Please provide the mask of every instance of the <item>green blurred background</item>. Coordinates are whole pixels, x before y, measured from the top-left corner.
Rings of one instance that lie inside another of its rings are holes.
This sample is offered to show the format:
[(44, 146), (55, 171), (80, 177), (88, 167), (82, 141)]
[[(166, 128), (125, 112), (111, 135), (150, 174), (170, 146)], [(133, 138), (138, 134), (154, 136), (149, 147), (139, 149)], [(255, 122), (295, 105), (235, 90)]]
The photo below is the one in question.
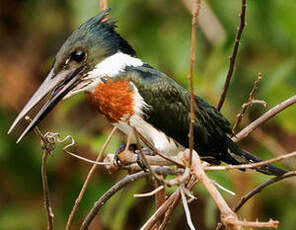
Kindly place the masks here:
[[(99, 12), (99, 0), (1, 0), (0, 11), (0, 186), (0, 229), (45, 229), (46, 223), (42, 200), (42, 184), (40, 175), (41, 151), (39, 139), (31, 133), (19, 144), (14, 144), (23, 127), (19, 127), (13, 134), (8, 136), (6, 132), (18, 113), (49, 71), (54, 55), (67, 37), (78, 25)], [(242, 103), (246, 100), (259, 71), (264, 76), (255, 97), (268, 102), (267, 109), (257, 104), (248, 111), (241, 128), (281, 101), (296, 93), (296, 14), (296, 4), (294, 0), (249, 0), (247, 11), (247, 26), (244, 32), (238, 55), (236, 68), (227, 99), (222, 112), (233, 123)], [(189, 69), (191, 29), (191, 18), (187, 0), (127, 0), (123, 1), (109, 0), (108, 4), (112, 9), (110, 17), (117, 20), (118, 30), (135, 48), (139, 57), (169, 75), (188, 88), (187, 76)], [(237, 27), (239, 23), (240, 0), (219, 1), (215, 0), (208, 0), (209, 9), (202, 16), (203, 29), (198, 28), (196, 53), (197, 57), (195, 72), (195, 92), (212, 103), (217, 104), (223, 85)], [(77, 143), (73, 151), (94, 160), (111, 129), (110, 125), (93, 111), (85, 101), (82, 94), (61, 103), (40, 126), (43, 131), (50, 130), (73, 136)], [(61, 150), (62, 145), (58, 145), (53, 157), (49, 157), (48, 166), (49, 184), (55, 217), (54, 222), (56, 229), (63, 229), (68, 216), (89, 169), (90, 165), (64, 154)], [(126, 188), (111, 199), (100, 212), (90, 229), (138, 229), (153, 212), (154, 204), (153, 198), (133, 198), (133, 194), (152, 190), (150, 180), (142, 180)], [(295, 179), (291, 178), (266, 189), (245, 205), (240, 212), (241, 216), (253, 220), (257, 218), (264, 220), (271, 218), (280, 220), (279, 229), (290, 230), (296, 229), (295, 217), (296, 205)], [(281, 113), (240, 143), (247, 149), (264, 159), (296, 150), (296, 107), (294, 106)], [(237, 196), (231, 196), (222, 192), (230, 205), (234, 205), (241, 196), (268, 177), (252, 171), (245, 172), (232, 171), (208, 173), (221, 184), (235, 192)], [(97, 199), (116, 181), (126, 174), (121, 172), (110, 175), (105, 169), (99, 168), (88, 187), (73, 224), (73, 229), (78, 229), (82, 220)], [(215, 204), (201, 186), (196, 186), (195, 193), (198, 199), (190, 205), (193, 222), (199, 230), (214, 229), (218, 214)], [(174, 215), (168, 229), (187, 229), (183, 208), (179, 206)], [(126, 138), (118, 132), (107, 149), (107, 153), (112, 153)], [(287, 160), (278, 165), (295, 170), (294, 160)], [(214, 21), (209, 15), (211, 13), (218, 21)], [(208, 35), (213, 30), (215, 35)]]

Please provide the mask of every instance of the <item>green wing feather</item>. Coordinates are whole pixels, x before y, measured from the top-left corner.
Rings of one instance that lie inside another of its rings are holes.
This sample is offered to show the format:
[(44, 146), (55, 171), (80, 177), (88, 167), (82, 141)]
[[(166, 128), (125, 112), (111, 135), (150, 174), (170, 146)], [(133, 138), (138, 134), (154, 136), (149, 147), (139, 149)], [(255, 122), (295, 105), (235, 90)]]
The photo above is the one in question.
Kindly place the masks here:
[[(163, 132), (168, 136), (174, 139), (182, 145), (187, 148), (189, 143), (188, 138), (190, 118), (190, 96), (189, 92), (178, 84), (173, 80), (164, 74), (154, 69), (146, 64), (142, 67), (127, 67), (125, 72), (115, 78), (120, 79), (128, 79), (132, 81), (147, 104), (151, 106), (144, 111), (144, 119), (155, 127)], [(238, 164), (250, 162), (260, 162), (261, 160), (242, 149), (226, 135), (232, 133), (231, 125), (227, 119), (214, 107), (199, 97), (195, 95), (195, 112), (194, 135), (194, 148), (200, 156), (205, 157), (204, 160), (214, 163), (219, 163), (220, 160), (230, 164)], [(287, 172), (271, 165), (268, 165), (255, 169), (266, 174), (280, 175)]]

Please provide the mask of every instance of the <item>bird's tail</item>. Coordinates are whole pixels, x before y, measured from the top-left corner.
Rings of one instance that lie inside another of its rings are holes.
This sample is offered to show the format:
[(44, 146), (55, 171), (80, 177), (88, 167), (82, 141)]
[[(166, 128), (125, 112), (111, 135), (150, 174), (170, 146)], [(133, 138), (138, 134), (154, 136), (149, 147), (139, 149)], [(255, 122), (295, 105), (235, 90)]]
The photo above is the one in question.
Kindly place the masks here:
[[(235, 143), (230, 139), (229, 140), (229, 147), (231, 156), (240, 164), (251, 163), (255, 163), (263, 161), (250, 153), (242, 149)], [(274, 166), (270, 164), (266, 164), (268, 165), (265, 165), (255, 168), (255, 170), (265, 174), (268, 175), (272, 175), (279, 176), (287, 172), (287, 171), (284, 170)]]

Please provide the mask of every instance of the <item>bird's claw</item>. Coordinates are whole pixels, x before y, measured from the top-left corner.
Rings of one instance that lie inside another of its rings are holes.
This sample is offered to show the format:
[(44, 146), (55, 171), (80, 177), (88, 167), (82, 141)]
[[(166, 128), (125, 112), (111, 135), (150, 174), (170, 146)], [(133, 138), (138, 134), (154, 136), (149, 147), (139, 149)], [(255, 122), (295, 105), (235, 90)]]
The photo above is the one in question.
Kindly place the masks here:
[[(146, 166), (143, 162), (141, 158), (141, 152), (143, 150), (136, 150), (135, 152), (137, 155), (137, 159), (136, 161), (139, 166), (144, 172), (148, 172), (148, 170)], [(142, 152), (144, 155), (145, 153)]]
[[(115, 154), (114, 158), (116, 163), (119, 167), (120, 164), (120, 161), (119, 154), (123, 152), (126, 148), (126, 144), (123, 144), (119, 146), (116, 151)], [(128, 150), (133, 151), (131, 152), (135, 152), (137, 149), (137, 145), (135, 144), (130, 144)]]

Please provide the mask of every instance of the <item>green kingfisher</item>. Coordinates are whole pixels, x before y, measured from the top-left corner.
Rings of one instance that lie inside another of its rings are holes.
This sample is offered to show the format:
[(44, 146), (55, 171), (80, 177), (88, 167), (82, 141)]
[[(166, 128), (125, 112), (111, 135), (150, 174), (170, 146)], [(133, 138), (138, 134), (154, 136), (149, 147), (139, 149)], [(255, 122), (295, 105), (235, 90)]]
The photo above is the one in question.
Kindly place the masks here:
[[(57, 53), (53, 67), (43, 83), (24, 107), (12, 125), (8, 133), (41, 101), (50, 94), (49, 99), (37, 114), (19, 138), (18, 142), (42, 120), (55, 106), (60, 101), (83, 91), (88, 101), (115, 126), (128, 135), (134, 126), (140, 134), (153, 144), (162, 154), (173, 155), (188, 147), (188, 136), (190, 117), (190, 93), (171, 78), (137, 58), (134, 49), (115, 30), (115, 23), (108, 20), (109, 10), (101, 11), (97, 16), (91, 18), (77, 28), (65, 42)], [(259, 159), (241, 148), (228, 137), (232, 132), (231, 126), (227, 119), (214, 107), (199, 97), (195, 95), (194, 149), (199, 155), (209, 162), (225, 162), (229, 164), (238, 164), (261, 161)], [(286, 172), (271, 165), (267, 165), (256, 169), (266, 174), (280, 175)]]

